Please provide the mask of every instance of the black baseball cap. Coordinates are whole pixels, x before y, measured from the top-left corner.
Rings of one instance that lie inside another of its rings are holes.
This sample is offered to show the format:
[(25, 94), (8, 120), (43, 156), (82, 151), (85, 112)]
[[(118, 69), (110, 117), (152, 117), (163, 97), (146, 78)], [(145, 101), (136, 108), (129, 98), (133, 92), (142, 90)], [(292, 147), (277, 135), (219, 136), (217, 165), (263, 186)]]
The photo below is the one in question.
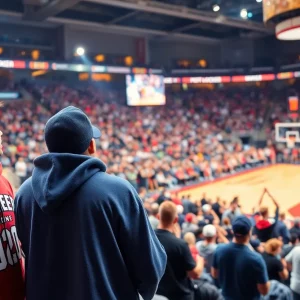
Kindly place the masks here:
[(48, 120), (45, 127), (45, 141), (49, 152), (62, 153), (83, 154), (87, 149), (92, 139), (96, 139), (100, 138), (101, 134), (100, 130), (91, 124), (90, 120), (84, 112), (78, 108), (72, 106), (68, 106), (60, 111)]
[(233, 228), (234, 235), (239, 236), (244, 236), (248, 234), (251, 230), (252, 226), (250, 219), (245, 216), (238, 216), (234, 221), (232, 225), (232, 230)]

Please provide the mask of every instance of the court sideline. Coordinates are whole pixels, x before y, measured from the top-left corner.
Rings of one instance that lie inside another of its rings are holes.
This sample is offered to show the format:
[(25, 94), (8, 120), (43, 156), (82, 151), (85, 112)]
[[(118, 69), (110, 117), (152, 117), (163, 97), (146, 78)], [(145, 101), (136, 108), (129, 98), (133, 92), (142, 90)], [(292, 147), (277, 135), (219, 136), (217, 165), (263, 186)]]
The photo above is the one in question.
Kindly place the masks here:
[[(214, 201), (219, 196), (223, 200), (230, 202), (235, 196), (239, 196), (240, 203), (244, 213), (252, 213), (252, 210), (257, 204), (264, 188), (266, 187), (278, 202), (280, 205), (282, 211), (286, 211), (288, 216), (300, 216), (300, 203), (299, 199), (300, 191), (300, 166), (296, 165), (282, 164), (277, 164), (275, 165), (267, 166), (245, 171), (239, 174), (235, 174), (228, 177), (219, 179), (215, 181), (206, 183), (201, 183), (195, 186), (184, 188), (179, 191), (179, 196), (186, 195), (191, 195), (191, 200), (198, 200), (202, 198), (202, 194), (206, 193), (207, 198)], [(263, 201), (263, 205), (267, 206), (272, 210), (276, 210), (270, 198), (266, 194)]]

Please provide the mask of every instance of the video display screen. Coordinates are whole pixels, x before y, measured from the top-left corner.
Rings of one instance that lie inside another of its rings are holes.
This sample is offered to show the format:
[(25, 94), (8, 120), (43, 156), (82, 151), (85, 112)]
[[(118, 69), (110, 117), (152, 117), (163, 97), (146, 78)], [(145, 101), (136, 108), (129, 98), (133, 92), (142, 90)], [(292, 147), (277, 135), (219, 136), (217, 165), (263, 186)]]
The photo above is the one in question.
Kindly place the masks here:
[(136, 74), (134, 75), (126, 75), (126, 83), (127, 105), (130, 106), (158, 106), (166, 104), (165, 87), (164, 82), (164, 77), (159, 75)]

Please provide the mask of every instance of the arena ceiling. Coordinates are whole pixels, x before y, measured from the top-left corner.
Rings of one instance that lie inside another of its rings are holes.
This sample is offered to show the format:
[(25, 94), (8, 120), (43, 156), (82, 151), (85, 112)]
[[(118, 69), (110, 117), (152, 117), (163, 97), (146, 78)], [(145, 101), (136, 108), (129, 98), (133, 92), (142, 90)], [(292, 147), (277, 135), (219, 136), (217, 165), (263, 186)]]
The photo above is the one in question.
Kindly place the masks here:
[[(84, 1), (76, 0), (10, 0), (8, 1), (0, 1), (0, 12), (18, 16), (29, 22), (60, 23), (83, 27), (89, 27), (95, 30), (117, 31), (129, 34), (197, 41), (216, 42), (229, 38), (246, 37), (257, 37), (274, 34), (274, 29), (265, 27), (262, 23), (262, 3), (258, 3), (254, 0), (166, 0), (162, 1), (140, 0), (88, 0)], [(253, 15), (251, 19), (244, 20), (239, 17), (241, 8), (246, 8)], [(221, 8), (219, 12), (212, 12), (212, 6), (218, 4)]]

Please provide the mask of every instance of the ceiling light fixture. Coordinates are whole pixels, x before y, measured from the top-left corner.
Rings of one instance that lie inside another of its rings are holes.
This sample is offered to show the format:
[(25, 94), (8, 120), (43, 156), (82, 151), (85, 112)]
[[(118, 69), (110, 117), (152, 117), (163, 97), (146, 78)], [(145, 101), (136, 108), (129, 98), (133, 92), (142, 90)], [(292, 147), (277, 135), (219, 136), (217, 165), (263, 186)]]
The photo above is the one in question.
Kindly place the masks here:
[(79, 56), (83, 56), (85, 53), (85, 49), (82, 47), (78, 47), (76, 50), (76, 54)]
[(242, 9), (240, 12), (240, 17), (244, 19), (247, 19), (248, 15), (248, 13), (247, 9)]
[(213, 11), (216, 12), (218, 12), (220, 10), (220, 6), (216, 4), (213, 6)]

